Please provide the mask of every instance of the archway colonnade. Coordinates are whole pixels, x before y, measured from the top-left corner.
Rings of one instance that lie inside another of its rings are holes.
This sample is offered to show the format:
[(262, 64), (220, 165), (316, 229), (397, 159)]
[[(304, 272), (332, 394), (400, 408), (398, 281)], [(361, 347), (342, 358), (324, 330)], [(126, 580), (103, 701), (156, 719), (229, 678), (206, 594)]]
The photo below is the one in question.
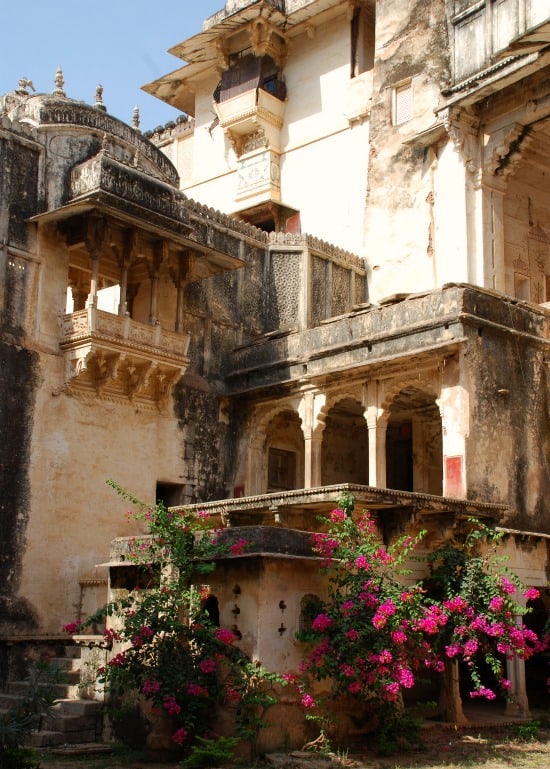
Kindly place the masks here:
[(323, 387), (308, 386), (274, 402), (266, 401), (255, 405), (250, 418), (245, 467), (238, 470), (238, 478), (247, 496), (299, 488), (311, 488), (348, 482), (371, 486), (462, 498), (466, 496), (465, 460), (468, 431), (468, 389), (455, 377), (449, 382), (449, 370), (458, 365), (453, 356), (440, 361), (432, 368), (384, 379), (373, 379)]

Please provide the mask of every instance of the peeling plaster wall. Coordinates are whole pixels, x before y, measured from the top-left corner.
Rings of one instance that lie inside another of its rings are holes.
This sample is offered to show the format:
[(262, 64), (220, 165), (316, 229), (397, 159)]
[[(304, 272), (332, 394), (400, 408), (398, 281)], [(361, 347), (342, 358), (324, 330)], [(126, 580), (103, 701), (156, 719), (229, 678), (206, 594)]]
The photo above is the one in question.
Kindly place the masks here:
[[(435, 287), (433, 244), (430, 239), (431, 227), (430, 195), (433, 191), (432, 166), (434, 158), (422, 148), (402, 143), (435, 123), (434, 106), (438, 102), (440, 82), (448, 72), (448, 41), (444, 1), (440, 0), (429, 3), (422, 1), (384, 0), (376, 5), (376, 45), (373, 98), (370, 120), (370, 156), (365, 227), (366, 233), (366, 249), (372, 271), (370, 288), (373, 300), (398, 292), (414, 292)], [(398, 125), (392, 124), (393, 88), (410, 80), (412, 89), (412, 119)]]

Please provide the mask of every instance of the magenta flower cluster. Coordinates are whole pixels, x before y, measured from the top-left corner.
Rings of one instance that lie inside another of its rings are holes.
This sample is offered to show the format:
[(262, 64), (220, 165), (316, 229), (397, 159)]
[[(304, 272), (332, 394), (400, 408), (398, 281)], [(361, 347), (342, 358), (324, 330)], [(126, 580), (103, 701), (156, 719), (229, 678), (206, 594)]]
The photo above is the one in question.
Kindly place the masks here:
[[(304, 633), (310, 649), (301, 667), (298, 682), (302, 705), (308, 709), (316, 707), (313, 680), (330, 681), (333, 697), (354, 695), (370, 703), (374, 701), (392, 703), (399, 702), (402, 690), (412, 688), (424, 669), (443, 672), (453, 659), (466, 661), (471, 677), (471, 697), (492, 700), (498, 695), (483, 683), (478, 663), (480, 659), (488, 661), (496, 676), (501, 694), (508, 695), (512, 685), (503, 673), (502, 658), (522, 657), (526, 659), (547, 646), (548, 639), (540, 639), (517, 619), (522, 610), (514, 601), (520, 585), (511, 576), (494, 572), (489, 562), (481, 558), (465, 560), (464, 572), (469, 578), (455, 583), (453, 589), (439, 594), (421, 581), (403, 589), (404, 563), (411, 558), (420, 538), (405, 537), (390, 547), (381, 546), (374, 518), (366, 513), (355, 521), (338, 507), (326, 520), (326, 531), (312, 535), (312, 545), (329, 577), (329, 599), (311, 624), (311, 631)], [(527, 601), (537, 599), (538, 591), (532, 588), (522, 592)]]

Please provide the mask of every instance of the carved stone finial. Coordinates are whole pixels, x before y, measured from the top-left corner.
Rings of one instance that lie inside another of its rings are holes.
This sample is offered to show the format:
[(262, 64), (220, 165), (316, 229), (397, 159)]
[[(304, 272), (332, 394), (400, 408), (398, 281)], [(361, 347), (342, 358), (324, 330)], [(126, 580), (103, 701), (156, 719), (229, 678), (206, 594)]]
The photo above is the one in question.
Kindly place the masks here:
[(63, 73), (60, 65), (57, 69), (54, 82), (56, 87), (53, 92), (53, 95), (60, 96), (66, 96), (64, 89), (63, 91), (64, 81)]
[(36, 91), (35, 87), (30, 79), (23, 77), (18, 82), (19, 87), (17, 92), (23, 95), (28, 95), (28, 88), (31, 88), (33, 92)]
[(132, 125), (135, 130), (139, 132), (140, 120), (139, 106), (136, 104), (133, 111)]
[(99, 84), (96, 89), (95, 100), (94, 107), (99, 110), (106, 112), (107, 110), (105, 105), (103, 102), (103, 86)]

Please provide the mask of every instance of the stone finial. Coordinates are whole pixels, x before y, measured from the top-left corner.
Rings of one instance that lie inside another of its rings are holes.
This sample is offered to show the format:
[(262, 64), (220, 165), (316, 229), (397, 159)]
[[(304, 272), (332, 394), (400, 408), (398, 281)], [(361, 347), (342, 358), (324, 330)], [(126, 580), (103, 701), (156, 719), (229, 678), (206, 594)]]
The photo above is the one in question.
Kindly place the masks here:
[(95, 102), (94, 107), (99, 110), (106, 112), (107, 109), (103, 101), (103, 87), (100, 83), (96, 89), (95, 98)]
[(67, 96), (63, 89), (64, 83), (64, 79), (62, 69), (60, 65), (57, 69), (54, 82), (56, 87), (52, 94), (58, 96)]
[(32, 88), (32, 91), (36, 91), (35, 87), (30, 79), (23, 77), (18, 82), (19, 87), (17, 91), (23, 95), (28, 95), (28, 88)]
[(139, 131), (140, 121), (140, 116), (139, 109), (138, 105), (135, 105), (133, 112), (132, 124), (133, 128), (137, 131)]

